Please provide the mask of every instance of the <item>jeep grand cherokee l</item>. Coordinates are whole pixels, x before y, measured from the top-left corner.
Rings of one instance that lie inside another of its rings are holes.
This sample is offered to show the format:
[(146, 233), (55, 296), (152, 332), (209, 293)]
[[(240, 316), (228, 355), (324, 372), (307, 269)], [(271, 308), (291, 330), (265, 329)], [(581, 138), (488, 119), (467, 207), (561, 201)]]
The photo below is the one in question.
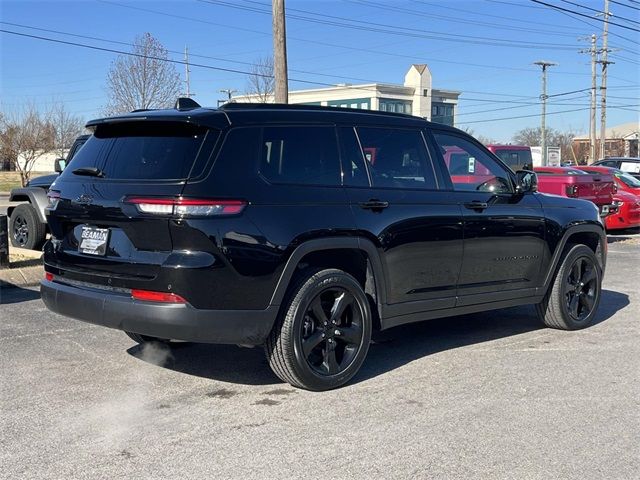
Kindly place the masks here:
[(607, 241), (596, 207), (591, 202), (538, 194), (534, 172), (513, 172), (475, 140), (459, 130), (407, 115), (305, 106), (229, 104), (218, 110), (178, 102), (176, 109), (139, 112), (88, 122), (93, 134), (73, 162), (52, 185), (47, 216), (53, 236), (43, 249), (46, 274), (41, 286), (42, 298), (50, 310), (91, 323), (123, 330), (138, 342), (166, 340), (262, 345), (274, 374), (295, 386), (313, 390), (336, 388), (351, 379), (365, 360), (372, 332), (411, 322), (533, 303), (542, 321), (551, 328), (576, 329), (591, 325), (599, 304)]

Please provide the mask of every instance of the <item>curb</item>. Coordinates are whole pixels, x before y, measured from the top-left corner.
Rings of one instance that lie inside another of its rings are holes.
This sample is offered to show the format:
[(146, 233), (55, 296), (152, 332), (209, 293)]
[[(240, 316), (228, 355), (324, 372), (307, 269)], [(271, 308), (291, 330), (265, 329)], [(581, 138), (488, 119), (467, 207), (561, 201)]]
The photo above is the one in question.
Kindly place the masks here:
[(43, 255), (42, 251), (20, 248), (11, 246), (9, 251), (11, 255), (17, 255), (31, 259), (41, 259)]
[(29, 287), (38, 285), (43, 277), (44, 273), (43, 267), (40, 265), (28, 267), (0, 270), (0, 288), (23, 287)]

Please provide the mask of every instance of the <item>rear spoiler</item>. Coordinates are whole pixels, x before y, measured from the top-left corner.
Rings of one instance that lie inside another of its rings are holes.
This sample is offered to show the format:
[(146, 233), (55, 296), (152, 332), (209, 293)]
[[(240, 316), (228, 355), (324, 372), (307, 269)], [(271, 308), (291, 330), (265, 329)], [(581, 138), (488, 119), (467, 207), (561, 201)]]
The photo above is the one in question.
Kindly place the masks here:
[(129, 113), (125, 115), (100, 118), (91, 120), (86, 123), (85, 127), (93, 132), (98, 126), (102, 125), (131, 122), (159, 121), (189, 123), (194, 125), (221, 129), (230, 125), (231, 123), (226, 113), (220, 110), (199, 108), (185, 111), (175, 110), (149, 110)]

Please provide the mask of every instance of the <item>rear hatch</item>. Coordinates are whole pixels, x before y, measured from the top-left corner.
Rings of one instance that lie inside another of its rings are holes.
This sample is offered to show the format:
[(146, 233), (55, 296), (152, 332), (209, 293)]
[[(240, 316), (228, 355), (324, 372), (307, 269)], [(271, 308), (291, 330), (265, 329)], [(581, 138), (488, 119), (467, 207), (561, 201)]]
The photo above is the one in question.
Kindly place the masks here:
[(220, 131), (178, 121), (133, 120), (123, 122), (97, 124), (93, 135), (78, 152), (73, 161), (52, 186), (50, 192), (50, 206), (47, 210), (47, 219), (54, 238), (45, 251), (45, 262), (67, 276), (82, 280), (87, 273), (94, 282), (112, 285), (112, 279), (153, 280), (173, 248), (170, 227), (170, 215), (163, 215), (163, 209), (174, 208), (163, 204), (165, 199), (178, 199), (181, 195), (186, 181), (190, 176), (202, 174)]

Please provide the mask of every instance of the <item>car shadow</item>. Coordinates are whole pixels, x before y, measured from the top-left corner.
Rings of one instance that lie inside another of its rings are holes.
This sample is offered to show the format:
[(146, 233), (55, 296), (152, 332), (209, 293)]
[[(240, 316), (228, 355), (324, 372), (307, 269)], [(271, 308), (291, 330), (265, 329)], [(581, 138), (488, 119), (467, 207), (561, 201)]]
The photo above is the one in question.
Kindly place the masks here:
[[(537, 318), (533, 306), (524, 306), (493, 311), (426, 321), (396, 327), (382, 332), (372, 344), (365, 362), (351, 384), (362, 382), (393, 370), (420, 358), (444, 351), (518, 335), (544, 328)], [(174, 371), (224, 382), (254, 385), (271, 385), (283, 383), (270, 371), (262, 347), (244, 348), (233, 345), (220, 345), (189, 343), (171, 343), (171, 358), (163, 367)], [(628, 295), (603, 289), (597, 317), (594, 324), (602, 323), (629, 304)], [(128, 353), (143, 361), (147, 361), (139, 345), (128, 349)]]
[(0, 286), (0, 305), (5, 305), (25, 302), (41, 298), (39, 290), (19, 287), (15, 285), (6, 283)]
[(630, 241), (637, 237), (638, 234), (640, 234), (640, 227), (633, 228), (621, 230), (609, 231), (607, 233), (607, 243), (611, 244)]
[[(365, 363), (352, 382), (357, 383), (380, 375), (409, 363), (417, 359), (444, 351), (511, 337), (545, 328), (537, 318), (534, 306), (524, 306), (440, 319), (397, 327), (385, 332), (389, 341), (372, 345)], [(600, 305), (593, 326), (606, 321), (617, 312), (629, 305), (629, 297), (625, 294), (603, 289)], [(559, 336), (564, 332), (558, 331)]]

